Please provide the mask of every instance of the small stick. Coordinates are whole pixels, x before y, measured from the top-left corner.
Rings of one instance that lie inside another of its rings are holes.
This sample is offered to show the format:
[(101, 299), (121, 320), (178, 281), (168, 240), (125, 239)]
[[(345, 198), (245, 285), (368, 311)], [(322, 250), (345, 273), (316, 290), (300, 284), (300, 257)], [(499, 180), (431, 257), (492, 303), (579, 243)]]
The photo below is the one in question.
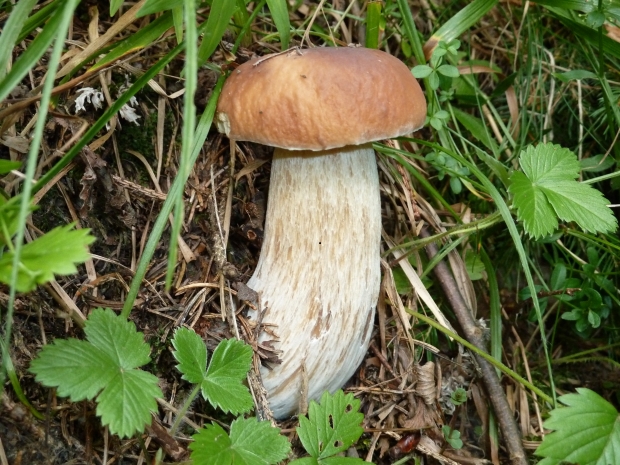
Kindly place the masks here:
[[(489, 362), (480, 356), (474, 353), (475, 358), (478, 363), (490, 402), (492, 405), (498, 421), (509, 453), (510, 463), (514, 465), (527, 465), (528, 461), (522, 443), (522, 438), (495, 370)], [(482, 351), (486, 352), (481, 330), (476, 324), (471, 312), (459, 291), (454, 278), (446, 263), (442, 260), (435, 267), (433, 271), (447, 298), (458, 320), (466, 339)], [(427, 255), (431, 260), (438, 252), (437, 247), (433, 242), (426, 246)], [(420, 234), (421, 237), (430, 237), (429, 229), (423, 228)]]
[(303, 55), (301, 48), (299, 46), (295, 46), (284, 51), (268, 55), (259, 59), (254, 63), (253, 62), (253, 67), (255, 67), (262, 63), (275, 57), (287, 54), (294, 51), (299, 55)]

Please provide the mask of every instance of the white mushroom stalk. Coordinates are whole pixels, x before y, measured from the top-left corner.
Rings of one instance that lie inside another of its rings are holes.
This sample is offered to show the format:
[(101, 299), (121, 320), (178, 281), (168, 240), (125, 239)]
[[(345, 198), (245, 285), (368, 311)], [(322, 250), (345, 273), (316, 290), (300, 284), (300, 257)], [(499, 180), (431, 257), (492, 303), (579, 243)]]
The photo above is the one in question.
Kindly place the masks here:
[(308, 379), (307, 393), (309, 399), (318, 399), (325, 390), (332, 391), (342, 386), (354, 373), (366, 353), (371, 335), (380, 282), (380, 246), (381, 218), (378, 175), (374, 152), (369, 145), (321, 152), (276, 150), (273, 160), (263, 243), (258, 265), (247, 286), (260, 293), (265, 315), (262, 321), (276, 324), (275, 333), (279, 336), (283, 362), (272, 370), (262, 369), (262, 381), (269, 395), (270, 406), (276, 418), (281, 418), (296, 412), (303, 386), (302, 363)]
[[(257, 268), (247, 285), (261, 295), (262, 322), (273, 326), (278, 339), (276, 346), (281, 352), (282, 364), (260, 370), (274, 417), (283, 418), (298, 411), (302, 390), (307, 388), (307, 400), (318, 399), (325, 390), (334, 392), (354, 374), (368, 348), (380, 284), (380, 243), (381, 221), (379, 186), (375, 157), (369, 142), (408, 134), (422, 126), (426, 115), (426, 105), (423, 93), (407, 67), (397, 59), (383, 52), (360, 48), (319, 48), (292, 52), (250, 61), (238, 67), (227, 80), (218, 103), (217, 128), (234, 140), (248, 140), (276, 147), (272, 168), (263, 245)], [(261, 340), (272, 339), (271, 335), (261, 334)]]

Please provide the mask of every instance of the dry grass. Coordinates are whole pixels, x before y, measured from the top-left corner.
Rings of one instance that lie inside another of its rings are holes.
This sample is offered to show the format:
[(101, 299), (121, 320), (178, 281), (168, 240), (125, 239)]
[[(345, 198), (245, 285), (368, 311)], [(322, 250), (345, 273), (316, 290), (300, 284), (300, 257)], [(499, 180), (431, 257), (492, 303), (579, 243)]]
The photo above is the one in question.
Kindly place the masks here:
[[(0, 427), (0, 464), (149, 463), (160, 446), (168, 454), (164, 464), (186, 461), (188, 440), (194, 429), (207, 421), (230, 422), (199, 399), (186, 415), (185, 427), (173, 438), (167, 431), (190, 388), (175, 369), (168, 347), (173, 330), (182, 325), (195, 329), (211, 349), (224, 338), (234, 337), (234, 330), (223, 316), (224, 308), (251, 275), (259, 254), (269, 174), (269, 150), (256, 144), (239, 143), (232, 167), (229, 141), (212, 132), (185, 187), (185, 218), (178, 244), (181, 250), (170, 293), (164, 285), (168, 239), (161, 240), (130, 317), (153, 348), (150, 370), (159, 377), (164, 396), (146, 434), (125, 441), (109, 434), (95, 416), (95, 402), (72, 403), (37, 384), (26, 368), (41, 346), (56, 338), (81, 337), (80, 324), (95, 307), (121, 308), (154, 220), (178, 169), (182, 59), (179, 55), (138, 97), (139, 127), (117, 118), (34, 198), (39, 206), (27, 226), (28, 241), (56, 225), (75, 221), (79, 228), (91, 228), (98, 239), (91, 249), (93, 256), (76, 275), (58, 279), (30, 294), (19, 296), (16, 307), (12, 358), (27, 398), (46, 416), (46, 421), (35, 420), (7, 389), (2, 395)], [(504, 451), (489, 435), (487, 399), (471, 354), (416, 321), (405, 309), (423, 310), (412, 272), (422, 275), (429, 261), (422, 250), (405, 250), (399, 245), (416, 239), (423, 225), (438, 233), (486, 216), (487, 209), (472, 210), (466, 203), (451, 205), (458, 218), (431, 200), (405, 167), (390, 157), (380, 156), (384, 236), (383, 280), (371, 348), (358, 373), (345, 388), (361, 400), (366, 434), (351, 454), (379, 464), (392, 463), (406, 455), (422, 429), (422, 449), (428, 463), (505, 463)], [(58, 100), (48, 120), (37, 170), (37, 178), (80, 137), (97, 116), (92, 110), (75, 115), (76, 89), (90, 86), (102, 89), (108, 105), (124, 81), (132, 81), (176, 44), (171, 30), (164, 37), (96, 72), (79, 74), (54, 89)], [(355, 18), (364, 17), (363, 2), (333, 1), (331, 5), (302, 2), (291, 14), (297, 44), (320, 46), (328, 36), (338, 45), (363, 42), (364, 25)], [(520, 46), (522, 6), (509, 2), (491, 12), (467, 37), (470, 59), (491, 61), (505, 76), (513, 73)], [(103, 9), (83, 4), (74, 19), (62, 61), (61, 76), (94, 51), (134, 33), (153, 19), (148, 17), (129, 23), (123, 15), (109, 18)], [(36, 92), (47, 69), (44, 58), (0, 109), (0, 158), (21, 159), (38, 112)], [(511, 137), (519, 138), (519, 113), (535, 107), (544, 121), (550, 121), (558, 104), (557, 88), (538, 92), (509, 87), (496, 113), (483, 106), (483, 115), (499, 145), (506, 137), (502, 127), (512, 122)], [(504, 363), (532, 380), (531, 368), (541, 369), (540, 355), (524, 345), (531, 331), (516, 321), (515, 288), (504, 289)], [(530, 450), (544, 434), (539, 403), (522, 386), (507, 379), (503, 386), (521, 429)], [(466, 251), (478, 247), (475, 234), (446, 255), (462, 296), (485, 319), (489, 303), (484, 281), (471, 282), (463, 261)], [(259, 17), (252, 27), (252, 37), (233, 58), (225, 49), (233, 37), (228, 37), (212, 59), (217, 66), (278, 50), (277, 44), (264, 42), (264, 36), (274, 30), (267, 17)], [(415, 2), (413, 10), (419, 30), (427, 37), (442, 6)], [(218, 75), (207, 69), (200, 71), (197, 105), (203, 108)], [(457, 451), (447, 446), (440, 428), (444, 423), (459, 430), (466, 447)], [(545, 72), (530, 84), (539, 90), (548, 74), (564, 69), (550, 60), (540, 67)], [(455, 408), (448, 400), (458, 386), (470, 392), (470, 401)], [(477, 77), (483, 89), (493, 90), (496, 74), (481, 68)], [(13, 195), (21, 182), (18, 172), (0, 180), (5, 191)], [(252, 342), (240, 306), (236, 323), (242, 338)], [(301, 454), (292, 419), (281, 425)], [(404, 59), (397, 45), (402, 38), (394, 34), (384, 48)], [(410, 159), (408, 163), (429, 179), (428, 165)], [(430, 288), (439, 305), (434, 317), (447, 310), (440, 293)], [(402, 143), (398, 148), (415, 154), (421, 149), (412, 143)], [(323, 38), (308, 32), (313, 24), (323, 29)], [(265, 358), (273, 357), (269, 347), (257, 347)], [(0, 286), (0, 303), (7, 300), (7, 288)], [(507, 147), (501, 155), (508, 159), (514, 154)]]

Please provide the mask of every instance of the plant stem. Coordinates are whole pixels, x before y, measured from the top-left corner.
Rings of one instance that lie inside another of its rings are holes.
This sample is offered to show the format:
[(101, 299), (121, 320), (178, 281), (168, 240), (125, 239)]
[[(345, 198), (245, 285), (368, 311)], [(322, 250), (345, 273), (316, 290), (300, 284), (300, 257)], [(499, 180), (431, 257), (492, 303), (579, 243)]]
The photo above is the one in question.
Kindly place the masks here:
[[(442, 261), (435, 267), (434, 272), (457, 318), (466, 338), (471, 344), (463, 344), (474, 351), (474, 355), (478, 363), (490, 402), (493, 407), (509, 453), (510, 463), (514, 465), (527, 465), (527, 458), (521, 440), (521, 434), (518, 429), (512, 412), (493, 366), (496, 361), (486, 353), (481, 330), (475, 323), (472, 313), (467, 304), (459, 292), (454, 277), (448, 268), (446, 263)], [(438, 253), (436, 244), (429, 244), (426, 249), (430, 260)], [(427, 238), (430, 234), (427, 229), (423, 229), (419, 235)], [(479, 350), (474, 350), (471, 346), (475, 347)], [(544, 397), (551, 400), (548, 396)]]
[(196, 385), (180, 409), (178, 410), (176, 418), (169, 431), (169, 435), (173, 436), (183, 420), (184, 417), (188, 410), (200, 391), (200, 385)]

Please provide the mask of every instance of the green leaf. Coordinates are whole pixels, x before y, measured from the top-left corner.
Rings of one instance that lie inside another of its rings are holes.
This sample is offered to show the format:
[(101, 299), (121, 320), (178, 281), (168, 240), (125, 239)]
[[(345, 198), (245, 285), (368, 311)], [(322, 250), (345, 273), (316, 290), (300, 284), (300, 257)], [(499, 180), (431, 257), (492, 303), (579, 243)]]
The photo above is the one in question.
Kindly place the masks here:
[(286, 438), (280, 434), (280, 430), (271, 426), (269, 421), (259, 421), (255, 418), (243, 419), (239, 418), (231, 423), (230, 437), (223, 428), (217, 424), (208, 425), (193, 436), (194, 442), (189, 445), (191, 452), (190, 456), (194, 464), (199, 465), (205, 464), (222, 465), (271, 465), (282, 461), (288, 454), (290, 450), (290, 444)]
[(23, 0), (16, 3), (3, 26), (0, 38), (0, 81), (2, 81), (6, 75), (7, 65), (14, 49), (15, 44), (21, 30), (28, 17), (29, 13), (37, 2), (34, 0)]
[(616, 162), (612, 157), (599, 154), (580, 160), (580, 164), (582, 171), (594, 173), (604, 171), (613, 167)]
[(521, 153), (519, 161), (523, 172), (515, 172), (511, 175), (509, 190), (514, 196), (514, 205), (517, 209), (517, 216), (523, 221), (525, 229), (530, 236), (537, 238), (550, 234), (558, 227), (558, 218), (567, 221), (574, 221), (583, 229), (590, 232), (611, 232), (617, 228), (617, 222), (611, 210), (607, 206), (608, 202), (599, 191), (586, 184), (580, 183), (575, 180), (578, 175), (580, 166), (576, 156), (569, 150), (553, 144), (539, 144), (536, 148), (530, 146)]
[[(466, 128), (471, 133), (473, 137), (481, 142), (495, 154), (499, 153), (499, 149), (495, 141), (491, 136), (487, 127), (480, 119), (453, 106), (452, 110), (458, 122)], [(503, 170), (505, 173), (505, 168)]]
[[(84, 262), (90, 257), (87, 247), (96, 239), (89, 234), (90, 229), (71, 230), (75, 225), (72, 224), (56, 228), (22, 247), (20, 267), (18, 274), (17, 291), (22, 292), (28, 292), (34, 289), (37, 285), (51, 281), (55, 274), (64, 275), (76, 273), (76, 264)], [(13, 252), (7, 252), (0, 259), (0, 282), (8, 283), (10, 279), (13, 256)]]
[(288, 2), (285, 0), (267, 0), (267, 4), (273, 20), (280, 35), (280, 39), (282, 50), (288, 49), (290, 40), (290, 22), (288, 12)]
[(451, 429), (447, 424), (442, 427), (442, 432), (446, 440), (452, 448), (457, 449), (461, 449), (463, 446), (463, 442), (460, 437), (460, 431)]
[(433, 72), (433, 68), (427, 65), (420, 65), (416, 66), (411, 70), (414, 77), (418, 79), (422, 79), (427, 77)]
[[(329, 458), (348, 449), (351, 445), (357, 441), (363, 432), (361, 425), (364, 415), (358, 412), (361, 401), (354, 398), (353, 394), (344, 394), (342, 390), (338, 390), (333, 396), (325, 391), (319, 404), (314, 401), (310, 402), (308, 417), (303, 416), (299, 417), (300, 426), (296, 429), (300, 439), (305, 448), (312, 457), (316, 459), (318, 464), (330, 464)], [(354, 463), (350, 460), (344, 463)]]
[(434, 48), (440, 41), (449, 42), (459, 37), (472, 26), (478, 22), (487, 12), (497, 4), (497, 0), (474, 0), (466, 4), (464, 8), (460, 9), (454, 16), (447, 21), (443, 22), (440, 28), (434, 32), (432, 36), (427, 42), (424, 48), (426, 54), (432, 48)]
[(382, 10), (382, 3), (378, 1), (371, 1), (367, 3), (366, 24), (366, 31), (365, 48), (379, 48), (379, 40), (381, 32)]
[(182, 10), (184, 2), (184, 0), (148, 0), (138, 11), (136, 15), (137, 18), (164, 11), (176, 9), (178, 8)]
[(123, 3), (123, 0), (111, 0), (110, 3), (110, 16), (113, 16), (118, 10)]
[(198, 51), (199, 64), (205, 63), (214, 52), (223, 36), (236, 8), (236, 2), (229, 0), (213, 0), (208, 18), (206, 24), (203, 40)]
[(250, 368), (253, 353), (251, 347), (241, 341), (232, 339), (222, 341), (214, 351), (208, 369), (206, 369), (207, 357), (207, 352), (205, 344), (201, 337), (191, 330), (185, 328), (181, 328), (176, 331), (172, 342), (175, 349), (173, 354), (178, 363), (177, 368), (183, 374), (183, 378), (194, 384), (200, 384), (203, 396), (213, 405), (233, 414), (238, 414), (249, 411), (253, 406), (253, 400), (248, 389), (242, 382)]
[(593, 79), (598, 79), (598, 76), (594, 73), (590, 71), (586, 70), (573, 70), (562, 73), (554, 75), (559, 79), (564, 82), (568, 82), (572, 80)]
[(6, 174), (13, 170), (18, 169), (21, 167), (22, 163), (20, 162), (5, 160), (0, 160), (0, 174)]
[(456, 78), (458, 78), (460, 74), (458, 68), (454, 66), (446, 64), (443, 64), (437, 68), (437, 71), (441, 74), (447, 77)]
[[(41, 31), (30, 44), (25, 52), (21, 53), (7, 74), (4, 79), (0, 79), (0, 102), (4, 100), (9, 94), (34, 67), (43, 54), (48, 50), (61, 27), (63, 20), (64, 8), (57, 8)], [(0, 37), (4, 38), (4, 32)], [(13, 51), (13, 45), (9, 48)]]
[(134, 33), (130, 34), (125, 38), (116, 44), (112, 50), (104, 56), (88, 70), (90, 71), (100, 69), (126, 55), (142, 49), (150, 45), (170, 28), (174, 24), (170, 13), (165, 13), (138, 30)]
[(180, 363), (175, 367), (183, 374), (182, 378), (193, 384), (200, 384), (206, 377), (207, 350), (204, 342), (200, 336), (192, 330), (181, 327), (175, 331), (172, 343), (175, 349), (173, 353), (174, 357)]
[(582, 465), (609, 465), (617, 462), (617, 458), (620, 453), (620, 416), (614, 407), (603, 398), (591, 390), (583, 388), (577, 388), (577, 394), (569, 394), (559, 397), (559, 401), (567, 406), (558, 408), (551, 411), (549, 419), (544, 423), (544, 427), (556, 431), (545, 436), (543, 441), (534, 454), (544, 458), (538, 465), (558, 465), (564, 462), (569, 463), (578, 463)]
[(103, 425), (108, 425), (111, 432), (125, 438), (144, 430), (144, 425), (150, 423), (151, 413), (157, 409), (156, 397), (161, 397), (162, 393), (157, 384), (157, 378), (151, 374), (136, 369), (150, 361), (149, 354), (150, 348), (144, 341), (142, 333), (137, 332), (134, 324), (118, 316), (111, 310), (95, 309), (85, 323), (86, 342), (76, 339), (58, 340), (51, 344), (44, 346), (36, 359), (31, 363), (30, 371), (36, 375), (36, 380), (46, 386), (57, 387), (58, 396), (70, 396), (72, 401), (97, 398), (97, 414), (101, 417)]
[(251, 410), (253, 406), (253, 400), (248, 389), (242, 382), (250, 368), (252, 357), (252, 348), (241, 341), (231, 339), (222, 341), (215, 349), (204, 380), (201, 384), (202, 394), (213, 405), (233, 414), (239, 414)]
[(467, 250), (465, 257), (465, 264), (467, 272), (471, 280), (478, 280), (483, 278), (484, 265), (482, 261), (480, 256), (471, 250)]

